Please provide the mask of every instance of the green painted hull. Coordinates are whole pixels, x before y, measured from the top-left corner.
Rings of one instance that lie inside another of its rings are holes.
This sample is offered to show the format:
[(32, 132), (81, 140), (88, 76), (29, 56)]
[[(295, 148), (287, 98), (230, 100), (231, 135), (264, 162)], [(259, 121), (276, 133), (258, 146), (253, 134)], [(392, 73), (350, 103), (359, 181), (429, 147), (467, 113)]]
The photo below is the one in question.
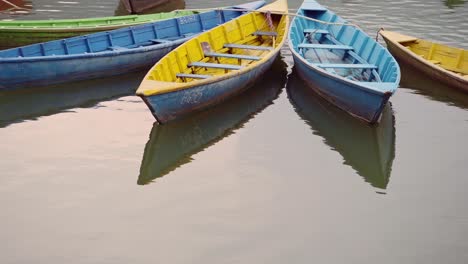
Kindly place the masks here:
[(0, 21), (0, 49), (4, 49), (27, 45), (37, 43), (66, 38), (75, 36), (116, 29), (124, 27), (142, 24), (156, 21), (194, 14), (196, 12), (188, 11), (176, 11), (172, 12), (144, 15), (136, 15), (94, 18), (78, 19), (46, 20)]

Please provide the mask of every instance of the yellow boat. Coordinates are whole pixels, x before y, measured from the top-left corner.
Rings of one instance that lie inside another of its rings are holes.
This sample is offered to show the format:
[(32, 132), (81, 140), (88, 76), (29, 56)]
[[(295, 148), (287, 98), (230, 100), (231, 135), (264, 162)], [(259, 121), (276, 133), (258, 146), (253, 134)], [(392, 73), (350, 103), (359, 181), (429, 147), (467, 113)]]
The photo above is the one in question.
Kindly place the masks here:
[(262, 74), (268, 70), (279, 53), (285, 41), (289, 27), (288, 8), (286, 0), (279, 0), (261, 8), (257, 11), (253, 11), (203, 33), (183, 44), (168, 54), (152, 67), (143, 80), (136, 93), (144, 100), (159, 123), (163, 123), (183, 116), (193, 111), (200, 110), (219, 103), (243, 91), (254, 83)]
[(446, 85), (468, 92), (468, 50), (448, 46), (390, 31), (385, 30), (381, 30), (380, 34), (386, 42), (389, 50), (401, 64), (409, 65), (421, 72), (426, 76)]

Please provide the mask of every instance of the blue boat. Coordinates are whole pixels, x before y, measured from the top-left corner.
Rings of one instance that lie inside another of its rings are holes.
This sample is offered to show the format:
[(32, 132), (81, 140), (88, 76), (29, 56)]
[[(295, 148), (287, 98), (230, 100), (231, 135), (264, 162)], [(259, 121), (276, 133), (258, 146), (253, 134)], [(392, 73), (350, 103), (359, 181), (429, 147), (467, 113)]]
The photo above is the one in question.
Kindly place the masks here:
[(118, 75), (128, 72), (149, 68), (167, 53), (195, 35), (231, 20), (243, 14), (248, 10), (256, 9), (264, 5), (265, 1), (257, 1), (237, 6), (226, 10), (213, 10), (197, 14), (159, 21), (147, 24), (59, 40), (41, 43), (0, 51), (0, 90), (14, 90), (79, 80)]
[(295, 66), (298, 73), (312, 89), (336, 106), (356, 117), (372, 124), (378, 122), (385, 105), (391, 96), (396, 92), (400, 79), (400, 70), (398, 64), (389, 52), (382, 46), (356, 26), (349, 23), (313, 0), (305, 0), (299, 9), (291, 25), (289, 33), (289, 45), (293, 55)]

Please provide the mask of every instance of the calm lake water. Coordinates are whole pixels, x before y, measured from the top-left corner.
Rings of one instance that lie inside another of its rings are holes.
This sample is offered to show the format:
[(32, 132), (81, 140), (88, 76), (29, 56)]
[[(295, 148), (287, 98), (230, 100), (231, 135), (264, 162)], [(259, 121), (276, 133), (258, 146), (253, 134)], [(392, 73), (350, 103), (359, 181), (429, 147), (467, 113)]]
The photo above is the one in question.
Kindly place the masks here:
[[(0, 263), (306, 263), (468, 263), (468, 258), (468, 117), (468, 96), (452, 91), (436, 88), (427, 80), (410, 81), (411, 73), (404, 81), (386, 109), (379, 127), (370, 127), (351, 118), (317, 97), (306, 88), (295, 74), (290, 53), (286, 46), (271, 71), (251, 90), (221, 106), (164, 126), (158, 126), (142, 101), (132, 94), (144, 73), (136, 73), (112, 79), (96, 80), (45, 88), (36, 93), (0, 94)], [(329, 1), (321, 0), (323, 4), (361, 27), (372, 36), (382, 27), (468, 49), (468, 4), (463, 1), (413, 0), (355, 0)], [(0, 15), (1, 19), (63, 18), (114, 15), (119, 3), (115, 0), (91, 1), (39, 1), (32, 1), (32, 13), (28, 15)], [(186, 8), (214, 7), (243, 2), (222, 0), (186, 0)], [(297, 8), (302, 1), (292, 0), (289, 8)]]

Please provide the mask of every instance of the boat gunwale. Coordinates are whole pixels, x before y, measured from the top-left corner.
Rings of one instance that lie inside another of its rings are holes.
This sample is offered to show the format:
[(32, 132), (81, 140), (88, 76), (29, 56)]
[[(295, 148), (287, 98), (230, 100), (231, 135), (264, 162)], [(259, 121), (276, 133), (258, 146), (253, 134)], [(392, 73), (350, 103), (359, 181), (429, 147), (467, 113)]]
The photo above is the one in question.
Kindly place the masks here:
[[(468, 79), (463, 78), (463, 76), (461, 76), (451, 71), (445, 69), (419, 56), (414, 52), (408, 49), (406, 49), (404, 45), (397, 41), (388, 37), (388, 34), (386, 37), (384, 32), (387, 32), (401, 34), (393, 31), (381, 30), (379, 33), (384, 39), (392, 43), (395, 47), (404, 52), (404, 54), (410, 55), (410, 58), (415, 61), (423, 64), (437, 71), (444, 73), (446, 73), (451, 77), (466, 83), (468, 84)], [(430, 40), (426, 40), (432, 43), (437, 43)], [(417, 40), (422, 40), (424, 39), (418, 38), (414, 38)], [(453, 47), (443, 44), (441, 44), (449, 47)], [(405, 35), (406, 36), (410, 37), (411, 36)]]
[(33, 62), (54, 61), (67, 60), (88, 58), (109, 57), (117, 55), (124, 55), (143, 52), (147, 52), (153, 50), (179, 45), (190, 39), (195, 36), (190, 36), (179, 39), (165, 43), (161, 43), (134, 48), (130, 48), (118, 50), (106, 50), (98, 52), (86, 53), (71, 54), (59, 55), (51, 55), (28, 57), (6, 57), (4, 58), (0, 57), (0, 65), (4, 63), (14, 63)]

